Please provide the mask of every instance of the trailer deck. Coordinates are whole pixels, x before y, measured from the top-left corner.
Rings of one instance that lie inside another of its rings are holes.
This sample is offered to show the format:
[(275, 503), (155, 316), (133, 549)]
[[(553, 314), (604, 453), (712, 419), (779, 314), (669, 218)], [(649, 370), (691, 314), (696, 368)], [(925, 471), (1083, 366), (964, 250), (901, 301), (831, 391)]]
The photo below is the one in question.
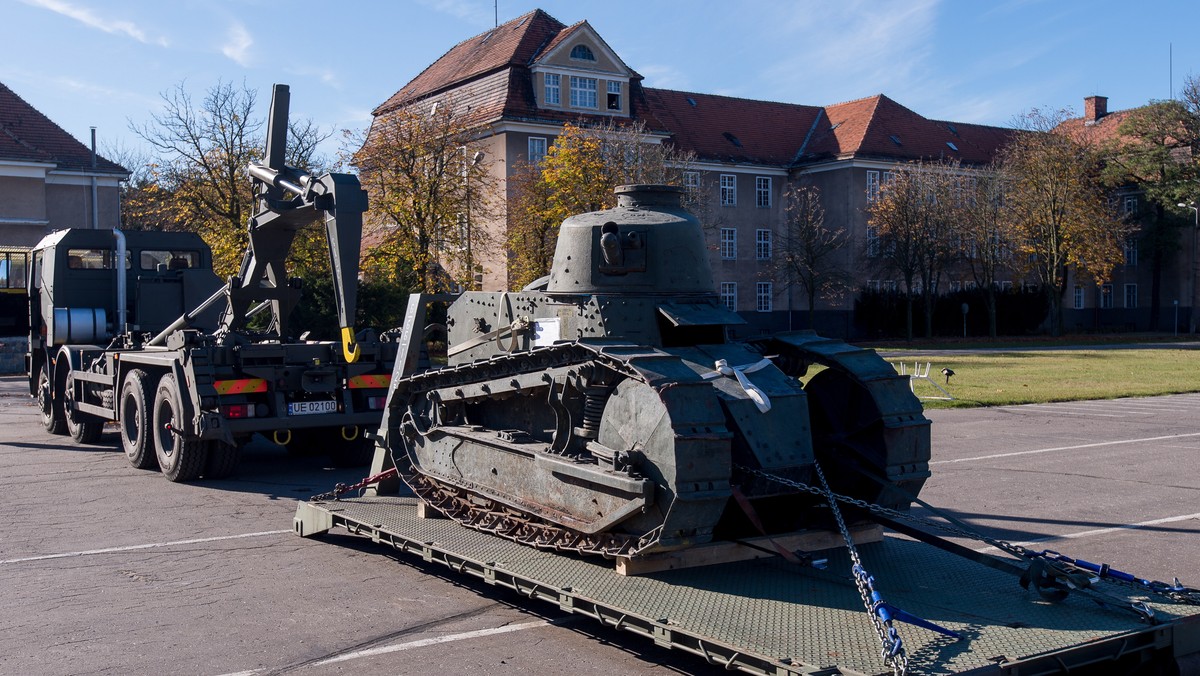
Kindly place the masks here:
[[(845, 550), (827, 550), (828, 569), (819, 570), (769, 558), (629, 577), (617, 573), (610, 561), (542, 551), (464, 527), (451, 520), (418, 516), (418, 499), (410, 497), (370, 497), (298, 504), (295, 533), (309, 538), (338, 527), (465, 574), (653, 640), (656, 644), (693, 653), (726, 668), (765, 674), (885, 674), (880, 647), (851, 577), (849, 558)], [(1044, 602), (1035, 592), (1023, 590), (1013, 577), (890, 532), (881, 542), (859, 545), (859, 552), (889, 604), (962, 634), (958, 640), (909, 624), (896, 625), (907, 648), (911, 673), (966, 674), (1023, 674), (1060, 673), (1106, 662), (1125, 670), (1144, 663), (1167, 664), (1187, 655), (1193, 663), (1200, 652), (1200, 611), (1199, 607), (1164, 604), (1145, 598), (1161, 623), (1150, 627), (1124, 611), (1102, 607), (1077, 592), (1058, 605)]]

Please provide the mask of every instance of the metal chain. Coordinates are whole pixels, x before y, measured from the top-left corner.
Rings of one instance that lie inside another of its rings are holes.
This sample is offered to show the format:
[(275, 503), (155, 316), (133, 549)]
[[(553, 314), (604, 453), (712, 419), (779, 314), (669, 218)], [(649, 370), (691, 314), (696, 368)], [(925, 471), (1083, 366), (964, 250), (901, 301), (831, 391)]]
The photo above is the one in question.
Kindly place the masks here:
[(886, 620), (881, 616), (880, 607), (883, 603), (881, 596), (874, 588), (874, 579), (866, 571), (862, 564), (851, 534), (837, 505), (837, 497), (832, 491), (819, 464), (814, 460), (814, 468), (823, 488), (821, 493), (828, 503), (851, 558), (855, 584), (871, 622), (880, 640), (882, 647), (881, 655), (884, 663), (892, 669), (894, 676), (906, 676), (908, 668), (908, 657), (902, 641), (890, 619)]

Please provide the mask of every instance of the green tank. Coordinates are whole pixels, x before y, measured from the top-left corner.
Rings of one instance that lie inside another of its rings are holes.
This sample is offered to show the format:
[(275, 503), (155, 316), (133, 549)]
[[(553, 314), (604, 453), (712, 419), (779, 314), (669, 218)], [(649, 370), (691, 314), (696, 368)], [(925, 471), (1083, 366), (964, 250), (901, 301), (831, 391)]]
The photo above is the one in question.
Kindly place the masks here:
[[(700, 223), (682, 208), (680, 188), (631, 184), (617, 188), (617, 208), (574, 216), (562, 224), (551, 274), (518, 292), (464, 292), (446, 310), (447, 364), (439, 368), (416, 368), (414, 355), (397, 362), (381, 440), (403, 479), (427, 504), (467, 525), (536, 546), (595, 555), (634, 557), (722, 540), (832, 527), (816, 490), (815, 466), (819, 463), (834, 492), (893, 508), (905, 509), (929, 476), (930, 426), (907, 382), (874, 352), (805, 332), (790, 332), (739, 341), (729, 339), (729, 327), (745, 322), (718, 301)], [(400, 347), (415, 355), (415, 338)]]

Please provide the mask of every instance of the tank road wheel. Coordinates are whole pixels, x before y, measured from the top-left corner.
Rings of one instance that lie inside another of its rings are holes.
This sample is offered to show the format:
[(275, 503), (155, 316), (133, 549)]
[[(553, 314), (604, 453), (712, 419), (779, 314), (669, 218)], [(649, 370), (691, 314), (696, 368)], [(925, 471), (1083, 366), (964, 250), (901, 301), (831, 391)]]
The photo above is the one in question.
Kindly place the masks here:
[(64, 390), (63, 407), (67, 431), (75, 442), (81, 444), (92, 444), (98, 440), (102, 432), (104, 421), (96, 416), (76, 410), (75, 403), (75, 374), (73, 368), (68, 374)]
[(165, 374), (156, 389), (152, 411), (153, 438), (156, 457), (160, 468), (166, 478), (173, 482), (189, 481), (198, 477), (205, 466), (205, 443), (195, 437), (187, 436), (180, 430), (183, 411), (181, 392), (173, 374)]
[(49, 376), (49, 365), (44, 363), (38, 373), (37, 396), (37, 401), (43, 426), (48, 433), (59, 435), (66, 434), (66, 425), (61, 396), (53, 397), (53, 384)]
[(126, 376), (121, 387), (119, 405), (121, 445), (131, 466), (138, 469), (154, 469), (157, 462), (150, 435), (150, 409), (148, 403), (150, 396), (146, 373), (139, 369), (133, 369)]
[(237, 443), (232, 444), (219, 440), (207, 441), (207, 459), (204, 471), (205, 478), (212, 479), (226, 478), (235, 472), (240, 458), (241, 445)]

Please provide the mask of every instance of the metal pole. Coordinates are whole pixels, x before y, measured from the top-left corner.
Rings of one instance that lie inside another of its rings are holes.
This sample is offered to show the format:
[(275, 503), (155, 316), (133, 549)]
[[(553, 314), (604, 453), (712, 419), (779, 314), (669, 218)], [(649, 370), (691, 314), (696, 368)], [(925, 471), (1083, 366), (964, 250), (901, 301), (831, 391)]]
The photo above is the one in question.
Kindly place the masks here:
[(1194, 214), (1194, 226), (1192, 235), (1190, 265), (1188, 278), (1189, 282), (1189, 322), (1188, 333), (1195, 334), (1197, 325), (1196, 318), (1196, 270), (1197, 240), (1200, 233), (1200, 210), (1193, 204), (1178, 203), (1177, 207), (1191, 209)]

